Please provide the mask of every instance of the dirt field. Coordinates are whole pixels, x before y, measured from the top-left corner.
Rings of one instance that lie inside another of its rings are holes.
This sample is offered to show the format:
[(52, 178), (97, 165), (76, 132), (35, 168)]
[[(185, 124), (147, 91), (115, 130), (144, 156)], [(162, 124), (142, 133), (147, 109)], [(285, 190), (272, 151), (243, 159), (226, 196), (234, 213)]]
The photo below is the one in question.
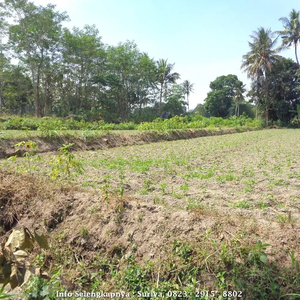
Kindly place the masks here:
[[(57, 264), (64, 267), (60, 270), (62, 278), (59, 288), (78, 289), (86, 287), (92, 290), (110, 291), (122, 289), (131, 293), (133, 299), (151, 299), (146, 297), (137, 297), (137, 291), (164, 291), (177, 289), (189, 293), (187, 299), (215, 299), (198, 293), (202, 290), (225, 292), (239, 288), (243, 294), (241, 298), (225, 297), (218, 299), (300, 299), (295, 296), (285, 296), (290, 293), (300, 293), (298, 286), (300, 253), (300, 154), (299, 150), (300, 130), (290, 130), (281, 129), (248, 132), (123, 147), (92, 151), (76, 152), (74, 159), (78, 164), (66, 170), (57, 166), (57, 155), (49, 154), (0, 161), (1, 173), (0, 189), (3, 209), (0, 213), (3, 239), (15, 225), (38, 229), (48, 234), (54, 252), (44, 253), (42, 266), (46, 269), (57, 272)], [(279, 278), (279, 269), (284, 271), (286, 281)], [(169, 297), (164, 293), (165, 299), (178, 299)]]

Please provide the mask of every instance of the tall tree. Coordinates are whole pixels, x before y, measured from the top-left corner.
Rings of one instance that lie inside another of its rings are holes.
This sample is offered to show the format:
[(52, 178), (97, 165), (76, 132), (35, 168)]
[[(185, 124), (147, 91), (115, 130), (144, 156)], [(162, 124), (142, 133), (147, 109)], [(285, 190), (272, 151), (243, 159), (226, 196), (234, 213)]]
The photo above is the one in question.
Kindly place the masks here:
[(211, 116), (220, 117), (226, 117), (230, 115), (230, 110), (233, 104), (233, 100), (235, 95), (236, 88), (244, 86), (242, 82), (238, 79), (236, 75), (230, 75), (217, 77), (214, 81), (210, 83), (210, 87), (211, 91), (207, 94), (207, 98), (205, 100), (205, 107), (206, 111), (210, 113)]
[(176, 83), (176, 82), (180, 77), (180, 75), (176, 72), (172, 73), (173, 67), (174, 69), (174, 64), (168, 64), (167, 60), (161, 59), (156, 62), (157, 68), (157, 81), (159, 85), (159, 105), (160, 115), (162, 111), (162, 103), (163, 93), (166, 97), (168, 86), (169, 84)]
[(62, 99), (64, 97), (64, 103), (59, 103), (58, 107), (62, 115), (71, 113), (76, 114), (83, 110), (88, 111), (97, 106), (97, 102), (101, 91), (101, 86), (95, 86), (93, 79), (96, 75), (104, 72), (106, 55), (103, 43), (101, 41), (98, 30), (93, 26), (89, 26), (85, 25), (83, 29), (75, 28), (71, 31), (68, 29), (64, 29), (62, 41), (62, 50), (61, 50), (63, 59), (61, 63), (60, 70), (62, 78), (62, 85), (59, 90)]
[(234, 92), (233, 101), (235, 104), (235, 115), (238, 116), (239, 116), (240, 112), (239, 107), (240, 109), (240, 103), (241, 105), (244, 101), (245, 100), (243, 94), (246, 90), (245, 89), (245, 85), (241, 84), (243, 83), (239, 81), (236, 84), (235, 88), (234, 86)]
[(164, 111), (171, 113), (171, 115), (178, 115), (182, 114), (186, 112), (186, 107), (187, 103), (183, 100), (185, 100), (185, 91), (182, 85), (174, 84), (172, 86), (168, 92), (166, 97), (166, 101), (163, 106)]
[(66, 14), (55, 11), (55, 6), (50, 4), (45, 7), (35, 5), (27, 0), (5, 0), (6, 10), (10, 11), (12, 16), (17, 24), (9, 26), (9, 43), (20, 61), (27, 66), (30, 71), (34, 92), (35, 112), (37, 117), (41, 116), (40, 97), (40, 93), (39, 89), (41, 76), (44, 65), (45, 59), (55, 52), (58, 44), (61, 30), (61, 22), (68, 18)]
[(193, 86), (195, 85), (188, 80), (185, 80), (182, 84), (182, 85), (184, 89), (185, 94), (187, 98), (186, 99), (187, 104), (188, 108), (188, 112), (189, 110), (189, 96), (192, 91), (193, 93)]
[(153, 60), (149, 58), (147, 54), (140, 52), (135, 43), (128, 41), (124, 43), (120, 43), (117, 47), (108, 47), (107, 52), (107, 66), (108, 66), (106, 78), (108, 82), (107, 88), (108, 86), (107, 96), (110, 105), (114, 103), (110, 110), (112, 110), (117, 113), (122, 121), (127, 120), (129, 116), (135, 108), (141, 109), (141, 106), (146, 105), (150, 100), (150, 90), (154, 88), (156, 77), (156, 73), (155, 64)]
[(12, 65), (7, 65), (3, 74), (4, 79), (4, 83), (2, 91), (3, 97), (3, 104), (4, 108), (7, 113), (17, 114), (21, 114), (28, 113), (32, 109), (33, 103), (33, 93), (31, 81), (24, 71), (21, 67)]
[(289, 18), (283, 17), (279, 19), (283, 24), (284, 30), (278, 32), (282, 38), (282, 48), (288, 48), (293, 45), (295, 49), (295, 55), (298, 68), (300, 67), (297, 52), (297, 46), (300, 40), (300, 23), (299, 14), (300, 12), (293, 9), (290, 13)]
[(257, 82), (257, 87), (260, 86), (262, 87), (262, 92), (259, 98), (259, 103), (256, 103), (257, 107), (260, 103), (263, 106), (266, 118), (266, 124), (268, 124), (268, 112), (271, 104), (271, 100), (269, 96), (269, 89), (268, 74), (271, 70), (273, 65), (280, 57), (277, 53), (279, 50), (275, 48), (276, 42), (277, 39), (272, 40), (273, 34), (270, 29), (259, 28), (258, 31), (254, 32), (250, 37), (252, 38), (252, 42), (248, 42), (250, 50), (247, 54), (243, 56), (243, 61), (241, 67), (246, 72), (248, 77)]
[(3, 37), (6, 36), (7, 32), (7, 27), (8, 25), (6, 19), (9, 15), (9, 14), (4, 8), (4, 4), (0, 2), (0, 114), (2, 109), (3, 103), (3, 86), (4, 82), (3, 78), (4, 78), (3, 74), (5, 67), (5, 65), (7, 61), (4, 55), (5, 45), (4, 47), (3, 41)]
[(293, 115), (293, 111), (297, 111), (297, 107), (300, 103), (300, 94), (299, 83), (297, 75), (297, 70), (299, 73), (298, 64), (291, 59), (282, 58), (275, 63), (273, 68), (269, 75), (270, 83), (270, 94), (273, 100), (272, 105), (270, 111), (270, 117), (274, 120), (282, 120), (285, 124), (289, 122)]

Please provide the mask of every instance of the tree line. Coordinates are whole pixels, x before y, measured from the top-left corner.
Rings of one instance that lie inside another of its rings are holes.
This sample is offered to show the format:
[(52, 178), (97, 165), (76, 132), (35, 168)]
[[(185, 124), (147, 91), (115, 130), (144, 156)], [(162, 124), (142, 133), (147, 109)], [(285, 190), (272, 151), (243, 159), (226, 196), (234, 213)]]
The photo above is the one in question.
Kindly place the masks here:
[[(297, 49), (300, 39), (300, 27), (299, 12), (293, 9), (290, 13), (289, 17), (283, 17), (279, 19), (282, 23), (284, 29), (272, 33), (271, 29), (260, 28), (251, 35), (251, 40), (249, 43), (249, 52), (243, 56), (241, 68), (246, 72), (251, 81), (251, 88), (246, 95), (250, 103), (254, 104), (256, 117), (260, 114), (268, 124), (270, 120), (275, 121), (279, 121), (286, 124), (293, 119), (300, 120), (300, 88), (299, 81), (300, 75)], [(207, 96), (204, 107), (198, 106), (198, 112), (204, 109), (214, 116), (226, 117), (234, 113), (239, 116), (240, 108), (250, 116), (251, 108), (245, 101), (245, 85), (234, 75), (230, 75), (219, 77), (210, 84), (210, 91)], [(291, 47), (294, 48), (296, 62), (291, 59), (287, 59), (279, 55), (280, 52)]]
[(54, 115), (60, 116), (77, 115), (83, 116), (88, 119), (102, 118), (108, 121), (146, 120), (155, 118), (165, 111), (171, 114), (183, 114), (188, 108), (188, 98), (193, 89), (193, 84), (187, 80), (178, 85), (180, 75), (174, 71), (174, 64), (169, 63), (167, 59), (160, 59), (156, 61), (146, 53), (140, 51), (135, 43), (131, 41), (123, 42), (114, 47), (103, 43), (96, 26), (85, 26), (81, 29), (75, 27), (71, 30), (62, 26), (64, 22), (69, 20), (68, 14), (57, 12), (55, 5), (37, 6), (27, 0), (5, 0), (0, 6), (0, 33), (2, 42), (0, 52), (0, 112), (20, 114), (35, 112), (36, 117)]
[[(55, 5), (38, 6), (27, 0), (5, 0), (0, 5), (0, 113), (19, 114), (34, 114), (38, 117), (55, 115), (63, 117), (72, 116), (89, 120), (103, 119), (108, 122), (141, 121), (150, 121), (159, 116), (167, 117), (184, 114), (189, 111), (189, 97), (195, 87), (188, 79), (179, 84), (180, 74), (174, 71), (174, 65), (166, 59), (155, 60), (146, 53), (139, 50), (136, 44), (131, 41), (121, 42), (116, 46), (104, 44), (97, 28), (93, 26), (69, 29), (62, 24), (70, 19), (67, 14), (57, 11)], [(245, 85), (234, 75), (220, 76), (210, 84), (210, 90), (204, 102), (196, 107), (194, 114), (227, 118), (234, 115), (246, 114), (251, 117), (263, 116), (267, 123), (271, 120), (286, 123), (300, 114), (299, 62), (297, 54), (297, 48), (300, 38), (300, 29), (299, 12), (292, 10), (288, 18), (280, 18), (284, 29), (272, 33), (270, 29), (260, 28), (252, 34), (248, 53), (243, 56), (242, 68), (251, 80), (251, 89), (246, 93)], [(295, 48), (295, 60), (282, 58), (278, 53), (291, 46)]]

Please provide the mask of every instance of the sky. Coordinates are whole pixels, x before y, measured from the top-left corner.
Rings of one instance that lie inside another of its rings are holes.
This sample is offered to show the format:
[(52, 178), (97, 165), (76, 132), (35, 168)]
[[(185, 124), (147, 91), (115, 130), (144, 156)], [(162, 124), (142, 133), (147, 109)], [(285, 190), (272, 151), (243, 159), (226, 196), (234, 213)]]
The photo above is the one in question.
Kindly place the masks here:
[[(246, 74), (240, 69), (242, 58), (249, 50), (248, 42), (251, 41), (250, 35), (260, 27), (269, 28), (273, 31), (282, 30), (282, 24), (279, 18), (288, 17), (291, 9), (300, 10), (300, 0), (157, 0), (30, 0), (37, 5), (55, 4), (57, 10), (61, 12), (66, 11), (71, 21), (63, 23), (65, 27), (76, 27), (81, 28), (85, 25), (96, 25), (102, 38), (102, 42), (109, 45), (116, 45), (127, 40), (134, 41), (137, 45), (141, 52), (146, 52), (153, 60), (168, 59), (168, 63), (175, 63), (173, 71), (179, 73), (181, 77), (178, 83), (188, 80), (194, 84), (194, 91), (190, 96), (190, 108), (194, 108), (198, 104), (203, 102), (210, 90), (209, 84), (219, 76), (234, 74), (250, 88), (250, 82)], [(281, 53), (284, 57), (295, 59), (293, 49)]]

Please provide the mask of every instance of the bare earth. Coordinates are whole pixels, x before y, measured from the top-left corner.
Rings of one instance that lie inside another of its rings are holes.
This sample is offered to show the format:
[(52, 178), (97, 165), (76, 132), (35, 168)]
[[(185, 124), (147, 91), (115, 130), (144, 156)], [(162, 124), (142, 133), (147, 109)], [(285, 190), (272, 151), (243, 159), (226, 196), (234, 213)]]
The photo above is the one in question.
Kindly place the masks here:
[[(164, 142), (91, 151), (77, 152), (76, 156), (83, 164), (84, 174), (73, 173), (69, 179), (62, 174), (59, 179), (63, 185), (70, 184), (70, 188), (58, 188), (49, 177), (52, 166), (53, 155), (43, 155), (42, 160), (30, 161), (30, 168), (24, 157), (13, 161), (2, 160), (0, 168), (7, 171), (0, 173), (0, 193), (5, 207), (0, 213), (0, 224), (3, 228), (2, 239), (19, 220), (18, 226), (24, 225), (47, 232), (54, 247), (69, 247), (74, 260), (92, 260), (96, 255), (127, 256), (133, 253), (139, 262), (152, 261), (158, 266), (167, 257), (170, 246), (175, 241), (190, 241), (196, 243), (212, 233), (219, 242), (234, 241), (246, 244), (252, 244), (260, 240), (270, 245), (266, 251), (269, 260), (273, 260), (284, 267), (290, 264), (289, 252), (294, 251), (296, 260), (300, 260), (300, 154), (299, 150), (300, 130), (289, 130), (281, 129), (236, 133), (228, 135), (203, 137), (186, 140)], [(13, 169), (32, 174), (17, 176), (9, 170)], [(29, 179), (25, 182), (23, 176), (33, 176), (42, 179), (42, 183), (37, 183), (38, 179)], [(5, 205), (4, 200), (4, 191), (11, 201)], [(206, 263), (215, 259), (212, 252)], [(208, 287), (211, 283), (208, 277), (204, 283)], [(75, 270), (69, 277), (74, 279), (77, 274)]]

